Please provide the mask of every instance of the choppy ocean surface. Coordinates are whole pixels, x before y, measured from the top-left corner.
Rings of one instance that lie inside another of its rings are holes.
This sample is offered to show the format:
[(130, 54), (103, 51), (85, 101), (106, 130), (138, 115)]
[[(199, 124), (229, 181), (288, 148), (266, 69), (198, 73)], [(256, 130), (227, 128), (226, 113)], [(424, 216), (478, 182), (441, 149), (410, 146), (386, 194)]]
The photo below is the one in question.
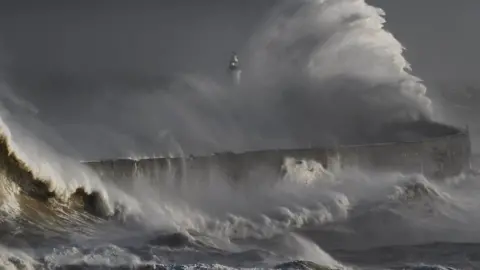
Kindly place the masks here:
[[(62, 168), (84, 173), (77, 181), (86, 181), (75, 189), (59, 184), (50, 187), (53, 193), (47, 199), (40, 197), (41, 185), (27, 185), (23, 180), (42, 181), (28, 173), (37, 169), (27, 167), (18, 161), (23, 154), (7, 136), (2, 145), (2, 164), (9, 169), (2, 169), (1, 210), (1, 242), (0, 263), (7, 269), (281, 269), (477, 269), (479, 264), (479, 201), (476, 195), (480, 187), (478, 172), (472, 169), (456, 177), (442, 180), (430, 180), (419, 174), (406, 175), (399, 172), (369, 172), (354, 168), (325, 170), (320, 164), (310, 161), (288, 164), (284, 178), (270, 179), (267, 173), (256, 174), (242, 182), (234, 182), (212, 170), (208, 172), (209, 178), (198, 178), (196, 174), (180, 179), (172, 174), (150, 180), (139, 174), (128, 183), (99, 178), (88, 168), (61, 160)], [(100, 191), (96, 201), (78, 190), (87, 192)], [(101, 216), (92, 208), (102, 208), (105, 215)], [(62, 197), (70, 189), (69, 196)]]

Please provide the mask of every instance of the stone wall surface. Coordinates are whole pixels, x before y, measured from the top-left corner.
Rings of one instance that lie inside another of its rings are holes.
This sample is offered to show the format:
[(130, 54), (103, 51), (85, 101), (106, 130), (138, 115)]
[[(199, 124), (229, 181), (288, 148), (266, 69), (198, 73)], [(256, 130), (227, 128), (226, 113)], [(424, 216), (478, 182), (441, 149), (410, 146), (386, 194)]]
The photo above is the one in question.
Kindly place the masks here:
[(311, 160), (321, 163), (327, 170), (335, 165), (341, 167), (356, 166), (367, 169), (387, 171), (396, 171), (412, 173), (422, 173), (430, 177), (446, 177), (456, 175), (469, 166), (471, 151), (469, 131), (435, 123), (430, 123), (431, 127), (422, 125), (422, 129), (429, 131), (429, 136), (420, 140), (359, 145), (354, 145), (299, 149), (265, 150), (240, 153), (219, 153), (208, 156), (192, 157), (156, 158), (135, 160), (131, 159), (120, 159), (89, 162), (85, 163), (95, 170), (111, 178), (130, 178), (135, 174), (142, 175), (146, 177), (162, 177), (166, 174), (184, 177), (188, 174), (210, 173), (212, 172), (225, 174), (233, 179), (240, 179), (248, 176), (252, 171), (264, 169), (277, 174), (281, 172), (287, 158), (301, 161)]

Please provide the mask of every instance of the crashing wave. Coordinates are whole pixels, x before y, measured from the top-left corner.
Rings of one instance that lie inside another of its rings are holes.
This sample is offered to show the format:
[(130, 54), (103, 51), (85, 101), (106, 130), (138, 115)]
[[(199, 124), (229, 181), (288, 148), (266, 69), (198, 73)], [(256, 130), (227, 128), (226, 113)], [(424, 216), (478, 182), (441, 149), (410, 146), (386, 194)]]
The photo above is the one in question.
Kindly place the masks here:
[(448, 194), (441, 191), (433, 184), (422, 176), (413, 177), (407, 182), (395, 187), (395, 193), (389, 197), (393, 200), (404, 202), (418, 201), (427, 200), (445, 200), (449, 199)]
[[(10, 141), (6, 135), (0, 133), (0, 174), (6, 181), (10, 181), (16, 184), (22, 193), (43, 203), (49, 203), (60, 202), (64, 199), (62, 195), (55, 192), (52, 187), (52, 179), (46, 179), (35, 176), (31, 168), (28, 167), (27, 163), (20, 159), (10, 145)], [(96, 191), (88, 192), (83, 188), (79, 186), (65, 201), (75, 208), (79, 209), (83, 209), (93, 214), (101, 216), (107, 216), (109, 212), (105, 208), (106, 203), (100, 192)]]

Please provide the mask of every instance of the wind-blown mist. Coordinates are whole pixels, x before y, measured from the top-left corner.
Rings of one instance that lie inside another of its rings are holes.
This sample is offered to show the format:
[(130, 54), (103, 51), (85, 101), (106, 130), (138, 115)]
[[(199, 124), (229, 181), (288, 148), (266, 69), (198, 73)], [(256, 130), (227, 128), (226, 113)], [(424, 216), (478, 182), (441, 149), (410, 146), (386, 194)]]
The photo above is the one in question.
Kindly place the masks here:
[(277, 8), (262, 30), (254, 37), (251, 45), (252, 59), (249, 71), (253, 73), (255, 83), (266, 81), (267, 94), (264, 101), (274, 100), (279, 102), (272, 110), (281, 120), (279, 124), (289, 130), (293, 130), (297, 143), (321, 137), (321, 142), (334, 139), (343, 143), (374, 139), (380, 125), (393, 121), (408, 121), (431, 117), (430, 101), (425, 95), (426, 89), (417, 78), (408, 73), (409, 65), (402, 55), (402, 46), (392, 35), (383, 29), (383, 11), (367, 5), (362, 1), (305, 1), (301, 3), (288, 3)]
[[(77, 102), (86, 108), (79, 108), (82, 113), (70, 119), (59, 113), (49, 119), (63, 137), (72, 142), (83, 156), (89, 158), (139, 154), (199, 154), (217, 151), (240, 151), (256, 149), (284, 148), (331, 145), (339, 143), (360, 143), (378, 141), (377, 134), (382, 125), (391, 122), (431, 118), (430, 100), (425, 96), (425, 88), (419, 79), (409, 73), (409, 65), (402, 55), (402, 45), (389, 33), (383, 29), (383, 11), (367, 5), (364, 1), (342, 0), (287, 2), (273, 10), (239, 55), (244, 76), (241, 87), (230, 87), (226, 70), (229, 56), (225, 56), (225, 75), (204, 75), (200, 69), (196, 74), (167, 74), (161, 78), (148, 76), (100, 74), (88, 77), (81, 77), (59, 74), (46, 78), (32, 79), (30, 86), (44, 89), (59, 88), (72, 93), (88, 90), (94, 92), (93, 98)], [(61, 126), (55, 122), (76, 123)]]

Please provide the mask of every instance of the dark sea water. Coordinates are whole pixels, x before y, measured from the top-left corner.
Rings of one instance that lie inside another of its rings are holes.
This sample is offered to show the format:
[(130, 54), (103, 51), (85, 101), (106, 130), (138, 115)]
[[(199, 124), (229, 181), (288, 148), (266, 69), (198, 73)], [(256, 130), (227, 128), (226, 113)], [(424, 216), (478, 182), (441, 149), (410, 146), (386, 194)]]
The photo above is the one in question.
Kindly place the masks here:
[[(368, 172), (355, 168), (324, 170), (321, 164), (289, 164), (284, 178), (268, 180), (269, 174), (258, 174), (243, 183), (234, 183), (210, 170), (208, 181), (198, 179), (199, 172), (183, 180), (166, 175), (157, 179), (147, 179), (140, 174), (132, 178), (129, 190), (120, 182), (116, 184), (109, 179), (96, 178), (90, 169), (82, 168), (92, 186), (96, 185), (94, 181), (104, 181), (95, 189), (107, 191), (100, 200), (94, 201), (94, 207), (105, 209), (106, 216), (101, 216), (90, 208), (83, 207), (78, 192), (63, 201), (59, 193), (46, 202), (21, 192), (12, 170), (2, 173), (1, 208), (2, 218), (0, 263), (7, 269), (265, 269), (477, 269), (479, 262), (479, 201), (476, 195), (480, 187), (476, 170), (470, 170), (456, 177), (440, 180), (430, 180), (421, 175), (395, 172)], [(16, 156), (3, 155), (4, 164), (14, 167)], [(28, 181), (41, 181), (35, 177)], [(70, 164), (62, 161), (64, 168)]]

